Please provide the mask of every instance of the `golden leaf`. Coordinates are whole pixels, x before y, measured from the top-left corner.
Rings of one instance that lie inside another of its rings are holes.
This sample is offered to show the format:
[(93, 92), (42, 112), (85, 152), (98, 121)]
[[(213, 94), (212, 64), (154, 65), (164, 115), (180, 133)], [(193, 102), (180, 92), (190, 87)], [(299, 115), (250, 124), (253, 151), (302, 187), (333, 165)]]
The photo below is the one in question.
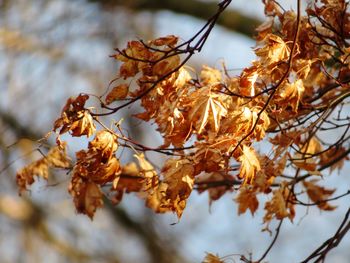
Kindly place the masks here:
[(193, 104), (191, 109), (189, 113), (189, 117), (194, 124), (197, 130), (198, 134), (202, 133), (209, 122), (211, 128), (216, 132), (219, 130), (220, 125), (220, 121), (222, 117), (226, 116), (227, 111), (218, 98), (218, 96), (212, 93), (209, 87), (205, 87), (191, 94), (191, 99), (193, 100)]
[(241, 95), (246, 96), (255, 96), (255, 83), (257, 80), (259, 76), (258, 69), (256, 66), (252, 66), (252, 67), (244, 69), (240, 77), (240, 86), (239, 90)]
[(128, 61), (122, 64), (119, 70), (119, 73), (124, 79), (135, 76), (139, 71), (138, 64), (138, 62), (133, 60), (128, 60)]
[(203, 259), (202, 263), (224, 263), (224, 261), (219, 258), (220, 257), (211, 253), (207, 253), (206, 257)]
[(215, 85), (221, 82), (222, 80), (222, 75), (220, 71), (218, 70), (205, 65), (204, 65), (202, 70), (201, 71), (200, 75), (200, 79), (203, 85), (207, 86), (208, 85)]
[(186, 200), (191, 194), (194, 183), (194, 168), (190, 161), (183, 159), (168, 159), (165, 164), (162, 170), (164, 177), (164, 181), (162, 182), (156, 187), (150, 190), (146, 200), (146, 205), (151, 208), (155, 211), (161, 213), (168, 211), (176, 212), (178, 218), (180, 218), (186, 205)]
[(61, 168), (69, 168), (71, 165), (70, 161), (67, 155), (66, 150), (65, 144), (63, 144), (59, 147), (55, 147), (51, 148), (46, 157), (47, 162), (50, 167)]
[(302, 94), (303, 94), (305, 90), (302, 79), (299, 79), (293, 83), (285, 83), (278, 96), (281, 98), (275, 100), (285, 109), (288, 105), (292, 108), (293, 112), (297, 112), (299, 104), (301, 100)]
[(117, 150), (118, 149), (117, 136), (106, 130), (102, 130), (97, 132), (95, 137), (89, 144), (89, 148), (95, 151), (98, 151), (102, 153), (102, 155), (108, 157), (106, 158), (110, 158)]
[(268, 34), (261, 42), (264, 46), (260, 48), (255, 49), (255, 51), (256, 55), (260, 57), (262, 63), (267, 65), (284, 60), (288, 58), (290, 54), (290, 50), (286, 43), (278, 36), (273, 34)]
[(259, 161), (254, 150), (251, 148), (243, 144), (243, 148), (242, 155), (237, 159), (241, 162), (241, 166), (239, 176), (240, 178), (244, 178), (244, 180), (243, 184), (252, 184), (253, 181), (257, 171), (261, 170), (260, 162)]

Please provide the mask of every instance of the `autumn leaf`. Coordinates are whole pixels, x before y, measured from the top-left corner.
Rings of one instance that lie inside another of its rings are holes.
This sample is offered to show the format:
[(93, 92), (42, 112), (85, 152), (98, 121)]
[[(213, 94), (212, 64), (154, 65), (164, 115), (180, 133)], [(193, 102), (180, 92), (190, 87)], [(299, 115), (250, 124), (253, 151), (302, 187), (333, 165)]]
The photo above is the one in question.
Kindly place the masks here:
[(150, 40), (150, 44), (157, 46), (165, 46), (165, 45), (170, 47), (174, 47), (177, 43), (178, 41), (178, 37), (174, 35), (169, 35), (167, 36), (158, 38), (151, 41)]
[(135, 154), (134, 156), (138, 161), (140, 167), (139, 171), (141, 176), (144, 178), (143, 183), (143, 188), (141, 188), (145, 191), (153, 187), (154, 187), (154, 185), (158, 183), (158, 178), (157, 173), (151, 163), (148, 162), (145, 158), (144, 154)]
[(287, 198), (291, 198), (288, 189), (282, 184), (281, 188), (278, 189), (273, 191), (273, 196), (271, 200), (265, 203), (265, 208), (264, 208), (266, 212), (264, 217), (263, 220), (264, 223), (268, 223), (274, 218), (280, 220), (287, 217), (292, 221), (295, 215), (294, 205), (293, 205), (290, 200), (287, 204), (286, 200)]
[(219, 130), (220, 125), (220, 121), (222, 117), (226, 116), (227, 112), (225, 108), (218, 99), (219, 96), (212, 93), (209, 87), (205, 87), (191, 94), (192, 103), (192, 107), (189, 113), (189, 117), (196, 128), (199, 134), (203, 132), (205, 127), (209, 124), (212, 130), (216, 132)]
[(167, 74), (174, 70), (179, 66), (180, 62), (180, 58), (178, 55), (174, 55), (172, 56), (168, 57), (170, 58), (163, 59), (156, 63), (153, 67), (153, 74), (157, 76), (162, 77)]
[(182, 159), (168, 159), (165, 164), (162, 170), (163, 175), (164, 179), (157, 188), (150, 192), (149, 196), (147, 198), (146, 205), (151, 208), (157, 212), (161, 212), (170, 211), (176, 212), (178, 218), (180, 218), (186, 205), (186, 200), (191, 194), (194, 183), (194, 169), (192, 165), (188, 160)]
[(68, 157), (66, 150), (66, 144), (62, 145), (60, 146), (62, 147), (52, 147), (48, 153), (45, 159), (47, 160), (49, 167), (60, 168), (69, 168), (71, 165), (71, 163)]
[(109, 158), (116, 152), (118, 148), (118, 144), (116, 135), (106, 130), (102, 130), (97, 132), (95, 137), (89, 144), (89, 149), (93, 150), (94, 151), (99, 151), (102, 155), (107, 157), (108, 158)]
[(312, 201), (317, 204), (317, 205), (321, 210), (330, 211), (334, 210), (337, 207), (331, 205), (326, 201), (325, 200), (329, 198), (335, 191), (335, 189), (327, 189), (316, 184), (319, 181), (316, 179), (308, 181), (303, 181), (303, 185), (306, 189), (307, 194)]
[(219, 258), (220, 257), (211, 253), (205, 253), (207, 254), (203, 260), (202, 263), (224, 263), (224, 261)]
[(261, 168), (260, 163), (254, 150), (251, 148), (245, 145), (243, 145), (242, 155), (237, 159), (241, 162), (241, 166), (239, 176), (240, 178), (244, 178), (244, 180), (243, 184), (252, 184), (256, 174)]
[(46, 159), (43, 158), (30, 164), (24, 167), (17, 172), (16, 177), (16, 181), (19, 191), (20, 196), (22, 192), (26, 191), (28, 186), (32, 185), (35, 181), (34, 177), (37, 176), (47, 180), (48, 178), (49, 172), (49, 168), (48, 163)]
[(61, 117), (55, 121), (53, 130), (55, 131), (60, 128), (59, 135), (68, 132), (66, 131), (71, 131), (71, 135), (79, 137), (85, 135), (89, 138), (95, 131), (95, 127), (93, 119), (89, 111), (84, 108), (85, 104), (89, 97), (88, 95), (82, 95), (82, 94), (75, 98), (69, 98), (66, 103), (66, 104), (62, 110)]
[(259, 204), (258, 200), (256, 196), (257, 192), (253, 188), (246, 185), (247, 186), (242, 186), (239, 191), (239, 193), (235, 201), (239, 204), (238, 209), (238, 213), (239, 215), (245, 213), (248, 208), (253, 216), (254, 214), (257, 209), (259, 205)]
[(299, 152), (294, 155), (293, 162), (297, 167), (305, 170), (314, 175), (321, 175), (321, 174), (317, 169), (317, 164), (316, 160), (317, 156), (313, 158), (313, 155), (318, 153), (322, 151), (322, 147), (319, 141), (316, 137), (311, 137), (308, 141), (301, 144), (301, 147)]
[(129, 86), (126, 84), (120, 84), (112, 89), (107, 95), (105, 101), (107, 105), (108, 105), (117, 100), (123, 99), (126, 98), (127, 95), (129, 90)]
[(204, 65), (201, 71), (200, 75), (200, 79), (203, 85), (208, 86), (217, 85), (215, 84), (221, 83), (222, 79), (222, 75), (220, 71), (214, 68)]
[(77, 212), (82, 213), (88, 215), (92, 220), (95, 213), (98, 208), (103, 206), (103, 196), (102, 192), (100, 188), (96, 183), (88, 181), (84, 181), (81, 177), (73, 177), (69, 187), (69, 192), (73, 197), (74, 204)]
[[(349, 160), (349, 158), (346, 154), (345, 157), (344, 155), (346, 153), (346, 149), (343, 147), (333, 147), (329, 149), (321, 154), (320, 159), (320, 165), (325, 165), (330, 163), (334, 163), (330, 166), (330, 172), (331, 172), (337, 169), (339, 171), (340, 171), (344, 164), (345, 160)], [(345, 158), (339, 158), (342, 156), (344, 156), (344, 157)], [(335, 160), (337, 160), (336, 162), (332, 162)]]
[(49, 168), (69, 168), (71, 164), (69, 159), (66, 153), (65, 145), (62, 145), (63, 149), (61, 150), (57, 146), (51, 148), (47, 155), (29, 164), (18, 171), (16, 175), (16, 182), (19, 190), (19, 194), (22, 194), (22, 192), (27, 190), (28, 186), (32, 185), (35, 181), (35, 176), (48, 180), (49, 174)]
[(273, 34), (269, 34), (260, 42), (263, 46), (254, 50), (257, 56), (261, 59), (262, 63), (267, 65), (284, 60), (288, 58), (290, 54), (290, 50), (286, 43), (278, 36)]
[(258, 68), (255, 66), (252, 67), (244, 69), (240, 77), (240, 86), (239, 90), (241, 95), (246, 96), (251, 96), (251, 97), (255, 96), (255, 83), (257, 80), (259, 76)]
[(92, 142), (89, 143), (89, 150), (82, 150), (76, 153), (77, 161), (74, 167), (73, 172), (73, 177), (80, 177), (98, 184), (105, 184), (113, 181), (117, 179), (121, 172), (121, 166), (118, 159), (114, 155), (115, 151), (117, 148), (117, 144), (115, 143), (113, 135), (106, 131), (100, 131)]
[(140, 170), (134, 162), (130, 162), (132, 163), (127, 163), (126, 165), (122, 166), (122, 170), (120, 176), (116, 182), (113, 182), (113, 190), (129, 192), (138, 192), (142, 191), (143, 187), (144, 178)]
[(297, 112), (299, 105), (300, 102), (305, 89), (303, 83), (302, 79), (298, 79), (298, 80), (292, 83), (290, 83), (286, 82), (281, 90), (279, 94), (279, 99), (275, 100), (283, 107), (281, 108), (286, 108), (287, 106), (291, 107), (291, 108), (293, 112)]

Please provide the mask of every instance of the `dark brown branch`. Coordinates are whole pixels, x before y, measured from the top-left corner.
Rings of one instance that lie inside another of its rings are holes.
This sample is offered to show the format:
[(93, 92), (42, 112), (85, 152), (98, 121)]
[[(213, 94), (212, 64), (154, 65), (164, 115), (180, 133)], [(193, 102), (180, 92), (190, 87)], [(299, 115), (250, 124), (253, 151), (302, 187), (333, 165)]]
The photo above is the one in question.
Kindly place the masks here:
[(312, 262), (323, 262), (325, 259), (330, 250), (338, 246), (341, 241), (350, 229), (350, 208), (349, 208), (346, 213), (344, 218), (342, 222), (334, 235), (326, 241), (319, 247), (309, 256), (303, 261), (300, 263), (305, 263), (309, 262), (314, 259), (316, 260)]

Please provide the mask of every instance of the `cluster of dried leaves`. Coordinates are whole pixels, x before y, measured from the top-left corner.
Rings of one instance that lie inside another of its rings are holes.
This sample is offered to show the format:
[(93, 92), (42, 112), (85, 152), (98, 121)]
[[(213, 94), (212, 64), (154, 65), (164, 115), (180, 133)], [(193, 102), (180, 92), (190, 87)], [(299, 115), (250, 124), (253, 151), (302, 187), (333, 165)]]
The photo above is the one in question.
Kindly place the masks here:
[[(328, 201), (335, 191), (320, 185), (324, 169), (340, 169), (349, 151), (347, 146), (349, 122), (344, 109), (346, 100), (349, 96), (350, 66), (350, 17), (346, 1), (322, 0), (307, 8), (305, 17), (299, 12), (285, 11), (275, 1), (265, 0), (265, 13), (268, 20), (257, 28), (256, 59), (237, 76), (231, 76), (225, 68), (221, 70), (205, 66), (197, 73), (185, 65), (186, 60), (182, 60), (181, 55), (193, 52), (189, 42), (179, 43), (178, 37), (170, 35), (147, 42), (131, 40), (126, 48), (118, 51), (113, 57), (121, 63), (117, 80), (119, 84), (112, 88), (105, 97), (100, 98), (102, 109), (89, 108), (85, 105), (90, 96), (83, 94), (68, 100), (54, 126), (54, 131), (58, 134), (57, 145), (43, 158), (27, 166), (18, 172), (17, 181), (21, 193), (34, 182), (34, 175), (47, 179), (49, 167), (71, 168), (71, 177), (69, 188), (77, 211), (93, 218), (96, 209), (102, 206), (104, 195), (116, 203), (120, 202), (124, 193), (135, 192), (145, 201), (145, 205), (159, 213), (175, 212), (180, 219), (193, 189), (208, 193), (211, 201), (217, 200), (228, 191), (236, 190), (235, 200), (238, 204), (238, 213), (242, 214), (249, 210), (253, 215), (259, 206), (258, 195), (268, 195), (270, 200), (264, 203), (265, 214), (263, 221), (267, 227), (272, 219), (295, 218), (295, 205), (314, 205), (323, 210), (336, 209)], [(151, 148), (140, 144), (125, 135), (120, 121), (112, 128), (108, 128), (99, 120), (99, 116), (111, 115), (139, 100), (144, 111), (134, 116), (139, 119), (157, 124), (157, 129), (165, 142), (157, 148)], [(86, 150), (77, 151), (75, 161), (71, 166), (65, 151), (65, 144), (59, 136), (68, 132), (71, 136), (92, 138)], [(159, 172), (146, 158), (142, 151), (148, 150), (171, 155)], [(115, 156), (119, 148), (128, 148), (134, 152), (135, 162), (124, 164)], [(334, 129), (342, 132), (329, 140), (324, 134), (329, 134)], [(259, 152), (256, 148), (263, 139), (265, 151)]]

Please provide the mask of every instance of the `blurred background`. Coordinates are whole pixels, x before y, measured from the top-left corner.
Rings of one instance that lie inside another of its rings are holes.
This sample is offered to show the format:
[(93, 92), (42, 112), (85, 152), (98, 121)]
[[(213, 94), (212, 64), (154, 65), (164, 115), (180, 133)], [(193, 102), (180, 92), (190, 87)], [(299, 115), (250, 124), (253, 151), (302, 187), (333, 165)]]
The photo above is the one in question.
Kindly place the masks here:
[[(110, 56), (116, 47), (123, 48), (130, 39), (149, 39), (174, 33), (184, 40), (192, 36), (216, 10), (217, 1), (183, 0), (50, 0), (0, 0), (0, 220), (0, 263), (64, 262), (200, 262), (208, 252), (225, 256), (230, 255), (228, 262), (238, 262), (239, 258), (235, 254), (251, 255), (256, 259), (264, 252), (272, 238), (266, 233), (261, 233), (263, 210), (262, 204), (254, 218), (249, 214), (238, 216), (233, 194), (227, 194), (209, 208), (207, 195), (193, 193), (180, 222), (172, 215), (156, 215), (144, 206), (143, 202), (133, 195), (125, 196), (120, 206), (114, 207), (108, 204), (96, 214), (93, 222), (87, 216), (77, 215), (67, 190), (69, 175), (55, 171), (53, 182), (38, 181), (27, 194), (19, 198), (15, 184), (16, 170), (39, 157), (37, 140), (43, 137), (52, 127), (53, 122), (59, 115), (62, 107), (69, 96), (74, 96), (82, 92), (100, 95), (104, 93), (109, 83), (116, 75), (118, 65)], [(258, 0), (236, 0), (224, 14), (219, 26), (214, 29), (203, 51), (192, 58), (190, 65), (198, 70), (202, 64), (220, 68), (223, 60), (232, 74), (237, 74), (253, 60), (254, 27), (264, 20), (262, 3)], [(294, 223), (286, 222), (282, 229), (281, 236), (268, 258), (269, 262), (297, 262), (303, 259), (334, 233), (340, 223), (348, 205), (345, 199), (333, 203), (339, 208), (333, 213), (321, 212), (316, 208), (299, 208)], [(162, 143), (153, 126), (143, 124), (136, 120), (128, 120), (133, 136), (148, 145), (157, 146)], [(329, 255), (328, 262), (350, 262), (350, 240), (349, 236)], [(338, 175), (327, 176), (327, 185), (337, 187), (336, 195), (347, 191), (348, 185), (343, 175), (350, 171), (347, 163), (343, 172)], [(86, 147), (88, 141), (78, 140), (70, 149), (71, 156), (76, 150)], [(126, 118), (139, 109), (132, 107), (112, 119)], [(279, 1), (286, 9), (295, 6), (295, 1)], [(149, 158), (161, 164), (164, 157), (150, 154)], [(127, 162), (128, 155), (122, 156)]]

